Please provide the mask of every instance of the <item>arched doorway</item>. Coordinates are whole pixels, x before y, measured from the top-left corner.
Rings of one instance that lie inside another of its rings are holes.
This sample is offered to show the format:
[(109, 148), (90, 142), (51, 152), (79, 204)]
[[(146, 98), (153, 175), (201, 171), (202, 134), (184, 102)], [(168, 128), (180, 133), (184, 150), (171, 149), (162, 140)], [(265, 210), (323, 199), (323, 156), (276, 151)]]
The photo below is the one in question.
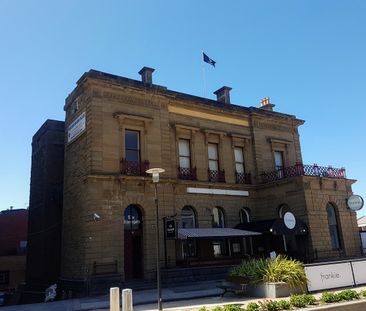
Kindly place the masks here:
[(128, 280), (143, 277), (143, 232), (142, 213), (140, 208), (136, 205), (129, 205), (124, 212), (124, 265), (125, 279)]

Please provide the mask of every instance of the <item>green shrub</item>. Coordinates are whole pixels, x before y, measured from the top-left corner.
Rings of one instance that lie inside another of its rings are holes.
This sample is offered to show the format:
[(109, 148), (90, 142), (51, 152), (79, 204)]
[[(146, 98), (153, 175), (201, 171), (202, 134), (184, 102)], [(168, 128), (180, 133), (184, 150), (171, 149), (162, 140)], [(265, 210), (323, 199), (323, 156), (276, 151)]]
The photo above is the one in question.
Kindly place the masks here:
[(247, 261), (243, 261), (242, 263), (231, 270), (229, 274), (232, 277), (242, 277), (247, 279), (249, 284), (255, 285), (264, 282), (284, 282), (289, 285), (290, 288), (303, 288), (307, 285), (307, 280), (305, 272), (301, 262), (296, 260), (289, 259), (283, 256), (277, 256), (274, 260), (266, 259), (252, 259)]
[(321, 301), (325, 303), (331, 303), (338, 302), (342, 299), (341, 298), (338, 294), (331, 292), (323, 292), (321, 296)]
[(279, 305), (277, 301), (269, 300), (259, 301), (260, 309), (262, 311), (277, 311), (281, 310)]
[(223, 306), (222, 310), (225, 311), (243, 311), (245, 310), (240, 307), (241, 306), (235, 305), (226, 305), (224, 306)]
[(217, 306), (211, 311), (223, 311), (222, 307)]
[(360, 294), (355, 291), (356, 290), (346, 289), (348, 290), (344, 290), (336, 294), (338, 296), (339, 300), (349, 301), (354, 300), (356, 300), (360, 298)]
[(263, 277), (265, 273), (266, 269), (268, 265), (268, 261), (265, 259), (251, 259), (247, 261), (244, 261), (239, 265), (231, 269), (229, 273), (230, 276), (235, 277), (242, 277), (247, 279), (249, 283), (254, 285), (263, 282)]
[(281, 300), (277, 301), (277, 302), (280, 308), (280, 310), (290, 310), (291, 308), (291, 303), (289, 301), (285, 300)]
[(314, 305), (316, 300), (315, 297), (309, 294), (302, 294), (298, 295), (291, 295), (290, 300), (291, 305), (296, 306), (294, 307), (302, 308), (308, 305)]
[(246, 306), (246, 307), (245, 311), (260, 311), (260, 307), (259, 304), (252, 302), (250, 303)]
[(298, 288), (305, 288), (307, 282), (307, 278), (303, 267), (301, 262), (297, 260), (293, 260), (282, 256), (276, 256), (275, 260), (269, 260), (263, 280), (266, 282), (285, 282), (291, 289)]
[(197, 311), (208, 311), (208, 309), (204, 306), (202, 307)]
[(362, 297), (366, 297), (366, 290), (362, 290), (360, 293), (360, 294)]

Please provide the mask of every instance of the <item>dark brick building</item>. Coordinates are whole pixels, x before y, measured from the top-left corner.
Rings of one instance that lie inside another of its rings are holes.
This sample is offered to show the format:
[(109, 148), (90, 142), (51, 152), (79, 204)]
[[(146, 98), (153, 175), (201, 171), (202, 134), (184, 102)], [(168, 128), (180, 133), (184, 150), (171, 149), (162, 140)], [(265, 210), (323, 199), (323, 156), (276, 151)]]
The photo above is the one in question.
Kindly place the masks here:
[(27, 265), (26, 276), (27, 285), (33, 287), (45, 288), (50, 284), (56, 282), (59, 276), (62, 216), (63, 176), (64, 142), (64, 122), (52, 120), (47, 120), (40, 128), (33, 137), (32, 144), (32, 158), (29, 215)]

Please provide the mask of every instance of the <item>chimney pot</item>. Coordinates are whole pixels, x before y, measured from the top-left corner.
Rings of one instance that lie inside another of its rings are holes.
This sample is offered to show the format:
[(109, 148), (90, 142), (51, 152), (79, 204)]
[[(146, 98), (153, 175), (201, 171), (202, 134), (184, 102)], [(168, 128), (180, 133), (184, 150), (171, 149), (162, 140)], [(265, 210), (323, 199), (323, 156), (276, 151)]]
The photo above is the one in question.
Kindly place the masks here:
[(217, 96), (217, 101), (218, 101), (225, 104), (230, 104), (230, 91), (233, 89), (227, 86), (224, 86), (222, 87), (213, 93)]
[(155, 69), (148, 67), (145, 66), (138, 72), (141, 76), (141, 81), (146, 84), (152, 84), (152, 74), (155, 70)]
[(273, 107), (276, 106), (270, 102), (270, 98), (268, 97), (266, 97), (261, 100), (261, 106), (260, 108), (265, 110), (272, 111), (273, 111)]

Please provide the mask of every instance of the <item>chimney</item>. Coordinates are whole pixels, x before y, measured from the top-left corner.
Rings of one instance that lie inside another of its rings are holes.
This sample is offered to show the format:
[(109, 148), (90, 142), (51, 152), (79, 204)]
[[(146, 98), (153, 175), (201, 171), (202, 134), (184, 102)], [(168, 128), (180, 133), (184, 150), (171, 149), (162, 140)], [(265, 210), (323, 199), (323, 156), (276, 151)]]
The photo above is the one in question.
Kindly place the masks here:
[(274, 104), (270, 103), (270, 98), (268, 97), (266, 97), (261, 100), (261, 107), (259, 108), (269, 111), (273, 111), (273, 107), (275, 106)]
[(145, 66), (138, 72), (141, 76), (141, 81), (146, 84), (152, 84), (152, 73), (153, 73), (155, 69), (149, 67), (145, 67)]
[(230, 104), (230, 91), (233, 89), (227, 86), (223, 86), (223, 87), (214, 92), (214, 93), (217, 97), (217, 101), (218, 101), (225, 104)]

